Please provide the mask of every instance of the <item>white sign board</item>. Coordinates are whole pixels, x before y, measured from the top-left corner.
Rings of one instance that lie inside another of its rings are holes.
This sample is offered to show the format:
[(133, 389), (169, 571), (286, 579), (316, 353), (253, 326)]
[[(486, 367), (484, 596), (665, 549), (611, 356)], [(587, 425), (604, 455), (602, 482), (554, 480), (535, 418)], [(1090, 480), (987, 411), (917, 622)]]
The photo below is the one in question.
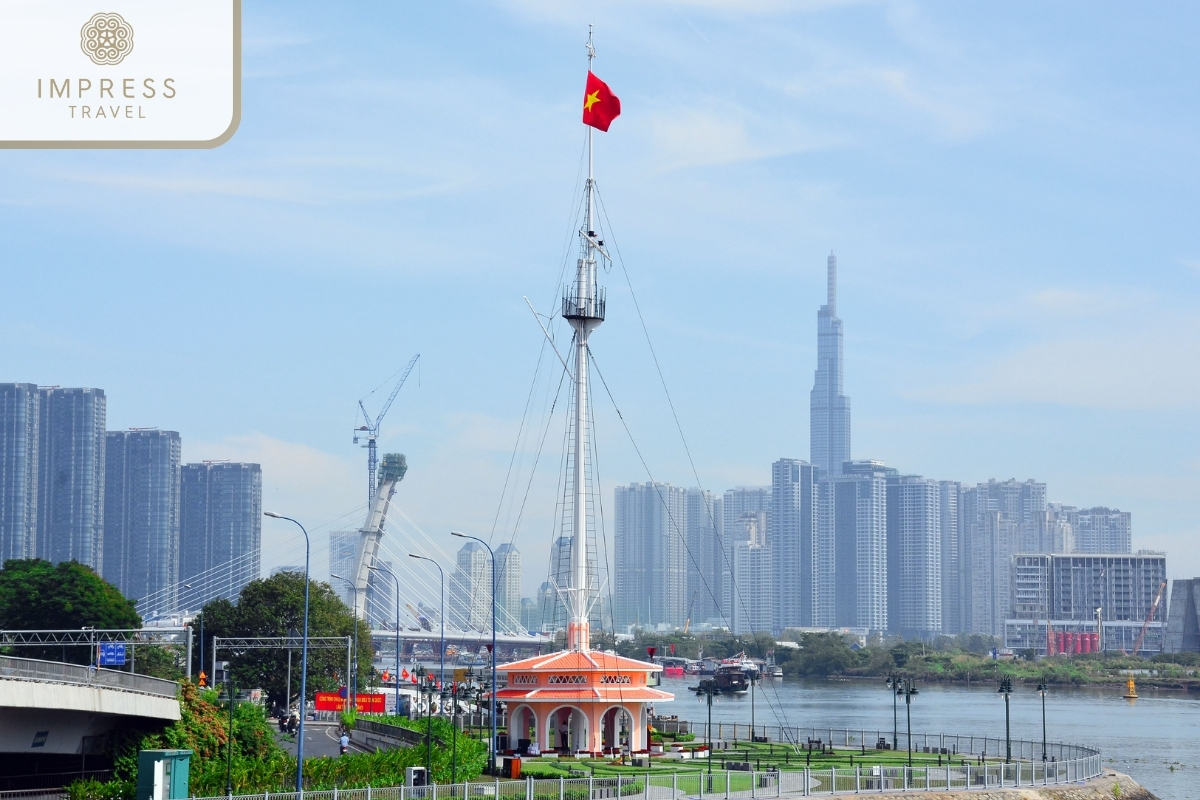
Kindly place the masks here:
[(212, 148), (229, 141), (240, 123), (241, 89), (241, 0), (0, 0), (0, 29), (8, 34), (0, 53), (0, 148)]

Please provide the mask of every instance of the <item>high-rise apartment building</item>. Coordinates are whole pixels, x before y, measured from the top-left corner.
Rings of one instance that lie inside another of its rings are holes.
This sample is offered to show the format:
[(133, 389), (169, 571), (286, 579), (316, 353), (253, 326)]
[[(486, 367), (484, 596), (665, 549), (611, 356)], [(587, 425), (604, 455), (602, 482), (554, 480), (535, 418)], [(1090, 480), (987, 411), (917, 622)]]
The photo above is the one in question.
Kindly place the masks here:
[(512, 633), (522, 631), (521, 616), (521, 598), (520, 594), (522, 567), (521, 553), (509, 542), (495, 548), (496, 568), (496, 600), (497, 628)]
[(181, 469), (180, 580), (193, 585), (197, 604), (202, 605), (219, 596), (234, 601), (247, 583), (260, 577), (261, 564), (262, 473), (259, 463), (204, 462), (184, 465)]
[(814, 613), (817, 555), (816, 542), (818, 495), (818, 469), (802, 460), (784, 458), (772, 464), (772, 487), (771, 512), (768, 538), (774, 562), (773, 583), (776, 589), (775, 615), (771, 630), (779, 634), (787, 627), (806, 627), (814, 625)]
[(687, 508), (686, 491), (682, 488), (660, 483), (647, 483), (615, 488), (614, 538), (615, 560), (615, 622), (618, 627), (633, 625), (652, 627), (660, 625), (683, 627), (687, 612), (687, 565), (686, 530)]
[(9, 383), (0, 385), (0, 563), (9, 559), (25, 559), (34, 555), (37, 539), (38, 466), (40, 392), (34, 384)]
[(813, 388), (810, 397), (810, 462), (821, 470), (823, 475), (841, 474), (843, 464), (851, 459), (851, 434), (850, 401), (843, 393), (843, 339), (842, 322), (836, 315), (836, 258), (831, 252), (827, 262), (827, 303), (818, 310), (818, 359)]
[(939, 481), (939, 519), (941, 527), (942, 557), (941, 591), (942, 595), (942, 633), (953, 635), (963, 632), (963, 594), (966, 588), (963, 573), (959, 501), (962, 489), (961, 484), (955, 481)]
[[(739, 521), (748, 514), (764, 514), (768, 530), (771, 525), (772, 487), (747, 487), (743, 486), (725, 491), (720, 501), (721, 525), (717, 559), (719, 611), (711, 621), (720, 626), (729, 627), (734, 623), (728, 616), (735, 599), (730, 593), (737, 584), (733, 575), (733, 547), (742, 528)], [(766, 543), (770, 543), (769, 529), (766, 533)]]
[(912, 475), (895, 475), (887, 479), (887, 552), (889, 630), (912, 636), (928, 637), (942, 633), (942, 579), (943, 527), (941, 517), (943, 501), (941, 487), (938, 481)]
[(92, 388), (40, 388), (39, 393), (38, 499), (36, 555), (54, 563), (72, 560), (88, 565), (99, 573), (103, 572), (103, 516), (105, 468), (106, 398), (103, 390)]
[(520, 604), (520, 618), (521, 630), (524, 632), (536, 632), (540, 630), (541, 623), (541, 619), (538, 602), (531, 598), (526, 597), (521, 599)]
[(1044, 539), (1044, 513), (1047, 509), (1045, 484), (1029, 480), (1022, 482), (1011, 480), (1001, 482), (993, 479), (962, 492), (960, 502), (961, 549), (960, 557), (968, 574), (964, 624), (970, 632), (1002, 636), (1011, 601), (1010, 560), (1015, 553), (1037, 552)]
[(468, 541), (458, 552), (456, 559), (456, 567), (447, 587), (449, 604), (449, 623), (464, 631), (482, 631), (491, 629), (491, 595), (492, 567), (487, 549), (480, 542)]
[(846, 461), (841, 472), (821, 481), (826, 486), (820, 498), (828, 507), (818, 515), (818, 539), (832, 544), (833, 565), (817, 572), (824, 581), (832, 574), (832, 587), (826, 587), (833, 600), (833, 624), (840, 627), (857, 627), (880, 631), (886, 630), (888, 625), (887, 482), (897, 471), (878, 461)]
[(355, 608), (353, 583), (357, 562), (357, 550), (361, 537), (360, 532), (356, 530), (345, 530), (341, 531), (332, 531), (329, 536), (329, 554), (328, 561), (330, 574), (339, 576), (343, 579), (332, 578), (332, 586), (349, 608)]
[(1097, 506), (1096, 508), (1069, 511), (1068, 518), (1074, 533), (1074, 552), (1108, 554), (1131, 552), (1131, 513)]
[(687, 579), (686, 593), (688, 605), (687, 613), (693, 621), (706, 620), (719, 616), (721, 591), (720, 587), (722, 554), (721, 547), (722, 503), (710, 491), (690, 487), (686, 492), (686, 529), (687, 551), (686, 555)]
[(153, 429), (134, 429), (126, 431), (109, 431), (106, 436), (104, 518), (104, 578), (118, 587), (126, 597), (139, 601), (139, 612), (144, 618), (174, 610), (180, 562), (180, 464), (181, 444), (179, 432)]
[(738, 635), (771, 631), (775, 614), (774, 609), (776, 602), (774, 558), (767, 542), (767, 511), (743, 512), (725, 533), (730, 555), (724, 590), (727, 603), (724, 616), (728, 620), (731, 632)]

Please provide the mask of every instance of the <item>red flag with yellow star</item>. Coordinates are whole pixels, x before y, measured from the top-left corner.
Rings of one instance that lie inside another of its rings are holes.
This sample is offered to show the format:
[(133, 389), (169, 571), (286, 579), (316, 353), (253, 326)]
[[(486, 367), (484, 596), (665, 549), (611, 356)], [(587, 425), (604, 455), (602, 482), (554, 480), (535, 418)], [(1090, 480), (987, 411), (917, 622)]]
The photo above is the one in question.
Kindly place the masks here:
[(610, 89), (607, 84), (598, 78), (589, 70), (586, 83), (583, 114), (583, 123), (603, 131), (607, 131), (611, 123), (621, 112), (621, 107), (619, 99)]

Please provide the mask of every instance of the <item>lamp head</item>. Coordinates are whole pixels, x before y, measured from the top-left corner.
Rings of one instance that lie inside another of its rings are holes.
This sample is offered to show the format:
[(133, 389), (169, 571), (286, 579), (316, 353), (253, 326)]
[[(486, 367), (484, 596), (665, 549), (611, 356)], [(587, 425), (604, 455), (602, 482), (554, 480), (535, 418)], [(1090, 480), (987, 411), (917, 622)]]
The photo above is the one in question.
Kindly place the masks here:
[(264, 515), (268, 517), (282, 519), (282, 515), (268, 511), (264, 511)]
[(465, 534), (461, 532), (457, 531), (451, 531), (451, 535), (456, 537), (463, 538), (467, 538)]

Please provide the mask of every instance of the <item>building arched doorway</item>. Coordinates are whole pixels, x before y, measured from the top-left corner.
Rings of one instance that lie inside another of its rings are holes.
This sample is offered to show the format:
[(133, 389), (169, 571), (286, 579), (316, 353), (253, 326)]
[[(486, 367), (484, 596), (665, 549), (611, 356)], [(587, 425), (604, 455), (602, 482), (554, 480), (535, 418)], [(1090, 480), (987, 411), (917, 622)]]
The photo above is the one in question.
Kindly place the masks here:
[(536, 742), (541, 746), (538, 734), (539, 727), (536, 712), (530, 707), (526, 705), (521, 705), (509, 712), (509, 747), (519, 751), (524, 751), (531, 743)]
[(575, 706), (561, 706), (550, 712), (547, 724), (548, 746), (562, 753), (569, 753), (589, 749), (590, 736), (588, 716), (583, 710)]
[(607, 709), (601, 717), (601, 742), (604, 752), (612, 752), (633, 751), (631, 746), (634, 721), (634, 717), (625, 707), (618, 705)]

